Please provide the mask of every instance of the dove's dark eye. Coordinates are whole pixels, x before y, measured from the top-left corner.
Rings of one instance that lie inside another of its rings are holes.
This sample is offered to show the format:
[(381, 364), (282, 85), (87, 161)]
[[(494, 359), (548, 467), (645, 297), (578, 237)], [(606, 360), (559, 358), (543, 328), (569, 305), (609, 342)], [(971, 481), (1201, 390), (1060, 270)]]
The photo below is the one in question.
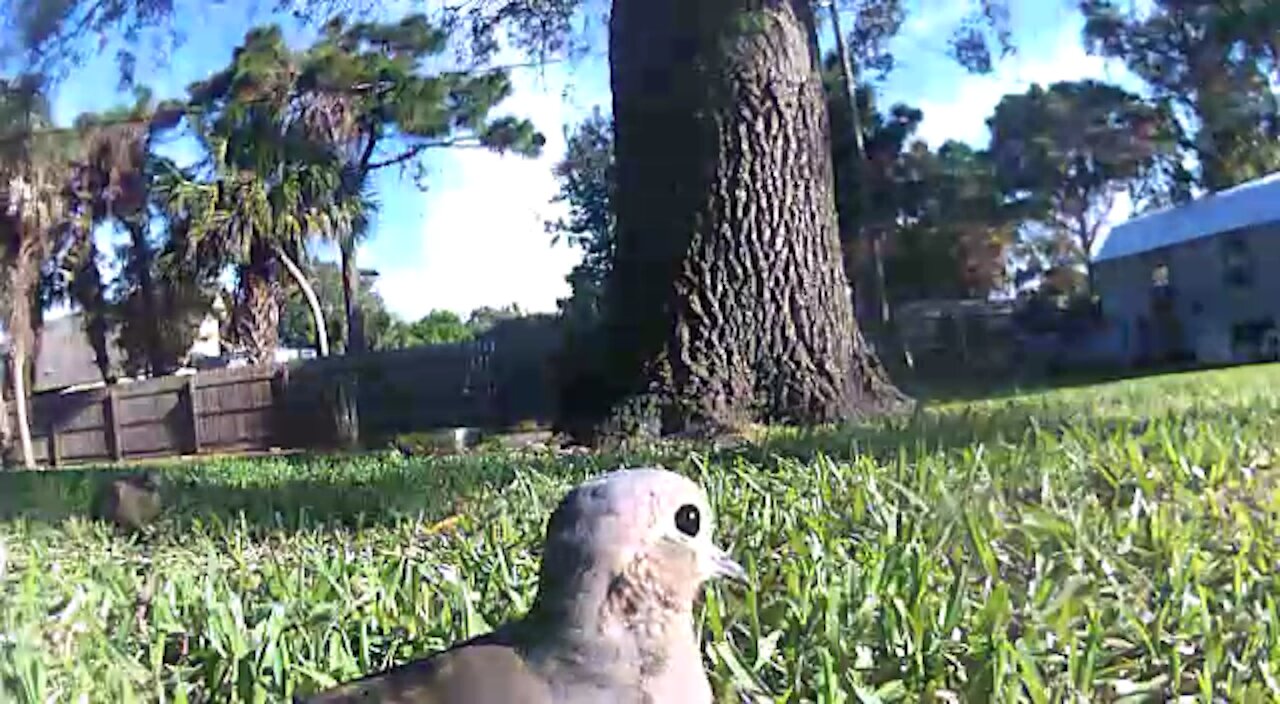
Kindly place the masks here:
[(696, 537), (700, 529), (701, 518), (699, 509), (695, 506), (691, 504), (687, 504), (680, 507), (675, 514), (675, 525), (679, 531), (691, 537)]

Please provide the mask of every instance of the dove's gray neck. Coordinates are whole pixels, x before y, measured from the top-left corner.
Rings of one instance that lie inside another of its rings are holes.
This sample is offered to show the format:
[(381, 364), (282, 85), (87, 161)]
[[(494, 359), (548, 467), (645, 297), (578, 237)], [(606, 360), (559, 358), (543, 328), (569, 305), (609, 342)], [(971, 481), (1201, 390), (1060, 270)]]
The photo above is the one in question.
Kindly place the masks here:
[[(524, 623), (557, 643), (554, 668), (567, 667), (588, 676), (597, 676), (623, 682), (640, 695), (639, 701), (711, 701), (692, 617), (693, 595), (678, 593), (662, 584), (651, 561), (639, 558), (620, 573), (612, 576), (590, 569), (543, 579), (536, 603)], [(690, 691), (690, 683), (707, 688), (705, 699)]]

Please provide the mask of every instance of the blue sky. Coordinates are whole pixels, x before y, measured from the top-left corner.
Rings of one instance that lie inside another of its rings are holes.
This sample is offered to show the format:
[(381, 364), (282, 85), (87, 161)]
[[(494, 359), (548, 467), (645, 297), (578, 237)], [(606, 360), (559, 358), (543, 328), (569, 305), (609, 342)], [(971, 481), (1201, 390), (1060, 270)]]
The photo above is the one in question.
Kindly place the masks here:
[[(579, 122), (596, 106), (609, 107), (608, 67), (602, 47), (578, 62), (514, 71), (515, 93), (500, 110), (530, 118), (549, 139), (543, 157), (532, 160), (468, 150), (435, 153), (429, 160), (430, 178), (425, 193), (393, 170), (378, 175), (377, 189), (381, 206), (371, 240), (360, 251), (360, 265), (380, 270), (379, 289), (392, 311), (412, 319), (438, 308), (465, 314), (482, 305), (500, 306), (515, 302), (527, 310), (550, 311), (569, 290), (563, 279), (579, 254), (565, 245), (551, 246), (542, 224), (558, 212), (549, 202), (557, 190), (550, 170), (564, 150), (564, 127)], [(1101, 77), (1137, 89), (1134, 79), (1122, 68), (1086, 54), (1079, 41), (1082, 19), (1063, 2), (1048, 0), (1014, 0), (1013, 15), (1019, 52), (987, 76), (969, 75), (946, 56), (946, 39), (963, 12), (963, 3), (945, 0), (916, 0), (911, 16), (893, 45), (898, 67), (880, 86), (882, 105), (906, 101), (925, 112), (920, 136), (935, 145), (952, 138), (980, 145), (988, 139), (984, 121), (1003, 94), (1025, 90), (1031, 83)], [(248, 28), (271, 18), (266, 14), (247, 15), (230, 11), (235, 2), (221, 5), (190, 0), (178, 17), (187, 39), (166, 65), (140, 66), (137, 77), (163, 97), (180, 96), (187, 84), (223, 67)], [(55, 96), (55, 119), (68, 123), (80, 111), (106, 109), (127, 99), (116, 90), (116, 67), (110, 51), (93, 58), (61, 84)], [(285, 23), (290, 39), (304, 42), (309, 33)], [(603, 47), (603, 32), (593, 34), (596, 46)]]

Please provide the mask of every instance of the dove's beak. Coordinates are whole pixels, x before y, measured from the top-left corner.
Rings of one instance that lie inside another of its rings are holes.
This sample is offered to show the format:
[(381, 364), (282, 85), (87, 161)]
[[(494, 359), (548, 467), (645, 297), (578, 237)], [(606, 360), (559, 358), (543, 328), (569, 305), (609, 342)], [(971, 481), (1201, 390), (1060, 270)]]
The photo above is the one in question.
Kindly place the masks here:
[(727, 553), (718, 547), (713, 547), (712, 558), (712, 572), (713, 576), (744, 584), (748, 581), (747, 573), (742, 566)]

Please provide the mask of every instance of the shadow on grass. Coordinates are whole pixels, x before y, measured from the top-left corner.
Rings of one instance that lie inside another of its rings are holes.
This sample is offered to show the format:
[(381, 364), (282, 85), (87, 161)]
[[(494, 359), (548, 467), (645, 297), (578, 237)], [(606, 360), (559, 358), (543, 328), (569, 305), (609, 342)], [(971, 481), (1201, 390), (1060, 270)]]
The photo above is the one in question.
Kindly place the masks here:
[(1246, 404), (1179, 409), (1165, 408), (1143, 416), (1138, 408), (1128, 413), (1120, 408), (1105, 414), (1088, 405), (1072, 406), (1021, 399), (989, 404), (985, 407), (954, 410), (924, 409), (913, 414), (845, 427), (775, 432), (756, 444), (724, 450), (711, 455), (717, 461), (741, 460), (772, 467), (785, 460), (809, 462), (820, 456), (839, 461), (852, 461), (867, 455), (883, 463), (901, 458), (912, 464), (924, 457), (1004, 444), (1022, 445), (1079, 432), (1105, 442), (1114, 437), (1140, 437), (1155, 424), (1176, 427), (1233, 424), (1237, 427), (1257, 420), (1258, 410)]
[[(741, 459), (763, 466), (777, 466), (781, 460), (809, 461), (820, 455), (845, 462), (867, 454), (884, 463), (901, 457), (910, 463), (927, 456), (1004, 443), (1023, 444), (1077, 430), (1099, 438), (1140, 434), (1152, 423), (1245, 423), (1262, 410), (1247, 403), (1181, 408), (1162, 402), (1148, 407), (1117, 405), (1105, 410), (1086, 393), (1069, 402), (1035, 396), (950, 408), (926, 407), (913, 414), (842, 428), (778, 431), (756, 444), (714, 451), (701, 444), (668, 444), (607, 454), (575, 455), (523, 455), (479, 453), (458, 456), (401, 458), (382, 453), (325, 456), (305, 455), (251, 459), (195, 459), (148, 465), (165, 479), (165, 521), (177, 528), (194, 524), (236, 524), (252, 531), (297, 531), (322, 525), (351, 527), (395, 524), (413, 516), (436, 522), (459, 512), (483, 516), (510, 487), (521, 471), (573, 480), (614, 468), (658, 463), (674, 468), (685, 466), (691, 453), (701, 454), (718, 463)], [(127, 468), (100, 468), (0, 473), (0, 521), (22, 520), (56, 524), (73, 517), (86, 516), (95, 489), (101, 483), (136, 470)]]
[(933, 402), (963, 402), (1005, 400), (1028, 395), (1083, 388), (1110, 383), (1167, 377), (1171, 380), (1204, 372), (1266, 366), (1271, 362), (1253, 363), (1201, 364), (1166, 364), (1127, 368), (1109, 367), (1058, 372), (1053, 374), (1032, 376), (1012, 380), (968, 377), (958, 375), (945, 378), (904, 378), (902, 388), (917, 399)]
[[(161, 522), (179, 528), (197, 523), (204, 525), (234, 524), (255, 532), (308, 530), (322, 525), (351, 528), (393, 524), (410, 517), (435, 522), (461, 512), (482, 515), (502, 492), (510, 490), (520, 471), (576, 479), (598, 471), (655, 461), (654, 453), (633, 452), (629, 454), (558, 456), (486, 454), (480, 453), (442, 457), (399, 457), (383, 453), (347, 455), (310, 455), (249, 459), (192, 460), (147, 464), (161, 478), (165, 509)], [(54, 524), (76, 517), (88, 517), (93, 493), (105, 482), (140, 471), (129, 466), (38, 471), (0, 472), (0, 522), (18, 520)]]

